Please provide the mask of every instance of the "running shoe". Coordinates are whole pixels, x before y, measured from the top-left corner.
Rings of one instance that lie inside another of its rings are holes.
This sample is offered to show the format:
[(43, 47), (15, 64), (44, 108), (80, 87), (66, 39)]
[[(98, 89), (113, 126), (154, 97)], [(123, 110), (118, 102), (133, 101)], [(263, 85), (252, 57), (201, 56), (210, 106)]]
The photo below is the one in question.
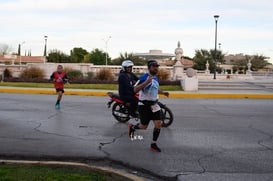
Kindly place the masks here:
[(134, 136), (134, 131), (133, 126), (134, 126), (131, 122), (128, 127), (128, 135), (131, 139), (132, 136)]
[(150, 149), (151, 150), (157, 152), (161, 152), (161, 150), (157, 145), (156, 143), (152, 143)]
[(61, 108), (60, 104), (57, 104), (55, 105), (56, 109), (60, 109)]

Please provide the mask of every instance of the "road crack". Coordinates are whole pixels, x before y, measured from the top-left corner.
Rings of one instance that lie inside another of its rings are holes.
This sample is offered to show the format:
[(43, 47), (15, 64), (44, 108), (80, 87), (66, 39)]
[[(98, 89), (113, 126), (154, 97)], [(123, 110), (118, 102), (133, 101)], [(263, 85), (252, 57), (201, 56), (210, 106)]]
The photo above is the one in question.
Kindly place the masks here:
[(204, 168), (206, 167), (202, 165), (202, 160), (214, 157), (214, 156), (222, 154), (226, 151), (223, 150), (221, 151), (220, 151), (210, 154), (200, 157), (197, 161), (199, 166), (202, 170), (201, 172), (197, 172), (197, 174), (203, 174), (207, 172), (206, 168)]
[(116, 137), (114, 137), (111, 141), (107, 142), (101, 142), (98, 148), (99, 148), (99, 150), (103, 152), (107, 157), (110, 157), (112, 155), (110, 153), (104, 150), (103, 149), (104, 146), (110, 144), (117, 142), (115, 141), (127, 134), (127, 132), (125, 132)]
[[(38, 132), (43, 134), (52, 135), (64, 137), (77, 139), (85, 141), (89, 141), (89, 139), (85, 139), (80, 137), (67, 135), (55, 133), (44, 131), (39, 129), (42, 125), (42, 123), (38, 121), (29, 121), (27, 122), (32, 122), (38, 124), (38, 125), (33, 128), (32, 129)], [(26, 135), (22, 136), (25, 137), (25, 136)]]
[(215, 109), (213, 109), (213, 108), (206, 105), (200, 104), (200, 106), (204, 108), (206, 110), (212, 113), (217, 113), (215, 114), (220, 115), (226, 117), (230, 117), (230, 115), (228, 115)]
[(47, 120), (48, 118), (48, 120), (58, 115), (58, 112), (53, 114), (49, 116), (48, 116)]
[(268, 138), (258, 140), (257, 143), (259, 145), (267, 150), (273, 151), (273, 148), (269, 146), (264, 144), (265, 141), (271, 141), (272, 143), (273, 139), (273, 135), (269, 133), (263, 131), (257, 128), (255, 128), (251, 125), (249, 125), (248, 128), (255, 131), (268, 137)]

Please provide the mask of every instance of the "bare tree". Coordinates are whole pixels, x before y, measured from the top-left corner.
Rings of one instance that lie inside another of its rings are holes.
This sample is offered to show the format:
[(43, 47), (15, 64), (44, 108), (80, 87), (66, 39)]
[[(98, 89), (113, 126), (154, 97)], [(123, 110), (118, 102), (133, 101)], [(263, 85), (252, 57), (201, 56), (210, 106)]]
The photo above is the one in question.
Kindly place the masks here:
[(0, 43), (0, 55), (3, 55), (8, 54), (12, 51), (12, 47), (10, 47), (10, 46), (6, 44)]

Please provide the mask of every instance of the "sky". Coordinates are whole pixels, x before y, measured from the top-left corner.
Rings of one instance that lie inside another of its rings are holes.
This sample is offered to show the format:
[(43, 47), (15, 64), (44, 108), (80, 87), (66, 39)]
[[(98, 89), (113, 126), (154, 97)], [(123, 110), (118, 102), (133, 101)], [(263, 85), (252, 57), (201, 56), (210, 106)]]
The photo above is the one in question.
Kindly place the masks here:
[(219, 15), (218, 26), (218, 43), (221, 43), (221, 49), (224, 53), (231, 54), (243, 53), (246, 54), (258, 54), (270, 57), (270, 62), (273, 63), (273, 0), (267, 0), (176, 0), (60, 0), (0, 0), (0, 44), (8, 44), (16, 52), (20, 43), (24, 42), (22, 48), (22, 52), (31, 49), (32, 55), (41, 56), (43, 53), (45, 41), (43, 36), (48, 36), (47, 44), (48, 50), (57, 49), (69, 54), (70, 50), (75, 47), (81, 47), (85, 49), (89, 52), (96, 48), (106, 51), (106, 40), (111, 36), (107, 44), (107, 50), (111, 58), (119, 57), (119, 53), (129, 52), (138, 53), (147, 52), (152, 49), (157, 49), (161, 50), (165, 53), (174, 53), (178, 41), (181, 41), (181, 46), (184, 52), (184, 56), (188, 56), (193, 57), (196, 49), (213, 49), (215, 45), (215, 24), (214, 15)]

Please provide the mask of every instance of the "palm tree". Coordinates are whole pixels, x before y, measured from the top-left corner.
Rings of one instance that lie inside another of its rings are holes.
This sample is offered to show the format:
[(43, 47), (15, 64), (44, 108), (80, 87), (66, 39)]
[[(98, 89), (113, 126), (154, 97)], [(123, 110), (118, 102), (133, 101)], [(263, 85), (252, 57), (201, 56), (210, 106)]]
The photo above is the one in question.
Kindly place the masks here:
[(131, 53), (125, 52), (124, 54), (120, 53), (120, 58), (119, 56), (120, 60), (125, 61), (123, 60), (131, 59), (133, 57), (133, 53)]
[(129, 60), (133, 61), (135, 65), (145, 65), (146, 63), (145, 59), (135, 56), (133, 55), (135, 54), (126, 52), (124, 53), (120, 53), (120, 56), (117, 58), (112, 60), (111, 63), (111, 64), (116, 65), (121, 65), (121, 63), (125, 60)]
[(262, 55), (254, 55), (251, 59), (251, 65), (252, 63), (251, 69), (254, 71), (256, 71), (260, 69), (262, 69), (266, 66), (271, 64), (266, 60), (268, 58)]
[(225, 58), (225, 54), (222, 53), (222, 51), (217, 50), (216, 49), (216, 54), (214, 49), (211, 49), (210, 51), (211, 59), (212, 57), (214, 61), (215, 59), (217, 63), (225, 64), (223, 63), (225, 63), (224, 56)]
[(195, 64), (193, 68), (197, 69), (198, 70), (205, 70), (206, 68), (206, 62), (208, 61), (210, 65), (211, 68), (212, 62), (213, 64), (211, 56), (209, 51), (204, 49), (199, 49), (201, 50), (195, 50), (195, 56), (193, 58), (193, 62), (194, 60)]
[[(199, 49), (201, 50), (195, 50), (195, 55), (193, 59), (193, 60), (195, 63), (194, 68), (198, 70), (204, 70), (206, 69), (206, 65), (207, 61), (209, 63), (209, 67), (211, 72), (214, 70), (215, 64), (215, 58), (216, 60), (216, 61), (222, 64), (226, 61), (224, 61), (224, 56), (225, 56), (222, 52), (222, 51), (217, 50), (215, 54), (215, 50), (212, 49), (208, 51), (209, 50), (203, 49)], [(216, 55), (216, 59), (215, 57)]]

